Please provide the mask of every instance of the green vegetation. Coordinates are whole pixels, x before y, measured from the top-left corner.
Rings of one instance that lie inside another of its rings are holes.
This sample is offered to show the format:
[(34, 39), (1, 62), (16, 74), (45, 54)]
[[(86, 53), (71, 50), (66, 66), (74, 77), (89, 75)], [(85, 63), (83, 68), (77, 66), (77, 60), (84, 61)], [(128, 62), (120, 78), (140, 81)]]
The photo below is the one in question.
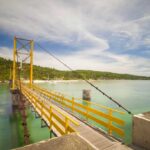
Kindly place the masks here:
[(10, 68), (12, 65), (12, 61), (10, 60), (5, 59), (0, 57), (0, 81), (8, 80), (10, 75)]
[[(39, 79), (44, 80), (51, 79), (49, 80), (53, 79), (57, 80), (58, 79), (69, 80), (76, 79), (80, 79), (82, 78), (80, 75), (84, 76), (87, 79), (92, 79), (96, 80), (101, 79), (122, 79), (139, 80), (150, 80), (150, 77), (138, 76), (127, 74), (120, 74), (108, 72), (95, 71), (87, 70), (77, 70), (73, 72), (71, 71), (62, 71), (51, 68), (46, 67), (42, 67), (34, 65), (34, 79)], [(1, 57), (0, 58), (0, 81), (9, 80), (10, 76), (10, 69), (12, 66), (12, 61), (10, 60), (5, 59)], [(29, 77), (29, 64), (24, 64), (23, 67), (23, 71), (21, 71), (21, 77), (28, 79)], [(78, 73), (75, 73), (76, 72)]]

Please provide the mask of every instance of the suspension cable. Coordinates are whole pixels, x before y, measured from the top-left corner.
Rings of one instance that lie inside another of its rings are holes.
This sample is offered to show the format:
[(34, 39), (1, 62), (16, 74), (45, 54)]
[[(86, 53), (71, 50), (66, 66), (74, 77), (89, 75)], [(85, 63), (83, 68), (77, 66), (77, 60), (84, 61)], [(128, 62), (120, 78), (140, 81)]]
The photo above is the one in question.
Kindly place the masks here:
[(85, 77), (78, 72), (74, 70), (69, 66), (61, 60), (46, 49), (42, 46), (36, 42), (35, 42), (39, 48), (43, 50), (47, 53), (52, 57), (65, 66), (66, 68), (75, 73), (83, 79), (81, 80), (83, 80), (87, 83), (93, 87), (102, 94), (106, 97), (112, 101), (120, 107), (130, 114), (132, 114), (131, 111), (130, 111), (119, 103), (119, 102), (114, 99), (100, 89), (92, 83), (86, 79), (85, 78)]

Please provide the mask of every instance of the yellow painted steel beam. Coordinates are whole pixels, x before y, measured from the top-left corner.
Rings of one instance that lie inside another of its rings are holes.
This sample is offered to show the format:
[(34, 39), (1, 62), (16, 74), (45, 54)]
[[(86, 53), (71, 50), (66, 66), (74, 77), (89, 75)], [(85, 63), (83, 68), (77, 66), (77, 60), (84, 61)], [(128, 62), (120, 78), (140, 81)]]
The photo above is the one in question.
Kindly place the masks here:
[(16, 74), (16, 43), (17, 45), (16, 41), (16, 37), (14, 37), (14, 42), (13, 55), (13, 74), (12, 87), (13, 91), (15, 88)]
[(33, 51), (34, 47), (34, 43), (33, 39), (30, 43), (31, 48), (30, 51), (30, 87), (32, 87), (33, 79)]
[(9, 80), (12, 80), (12, 70), (10, 66), (10, 73)]
[[(14, 37), (14, 41), (13, 56), (13, 60), (12, 75), (12, 89), (14, 90), (16, 87), (16, 81), (18, 77), (17, 76), (17, 62), (15, 62), (19, 59), (17, 58), (21, 56), (19, 55), (28, 55), (28, 57), (26, 57), (23, 61), (23, 63), (26, 59), (30, 58), (30, 73), (29, 75), (30, 87), (32, 87), (33, 79), (33, 55), (34, 45), (34, 41), (32, 40), (23, 39)], [(23, 47), (24, 49), (26, 45), (27, 46), (28, 44), (30, 47), (29, 53), (25, 53), (20, 51), (20, 49), (22, 49)], [(22, 42), (19, 41), (21, 40), (25, 40), (29, 42), (24, 45)], [(18, 43), (19, 43), (23, 46), (20, 47), (22, 48), (18, 49)]]

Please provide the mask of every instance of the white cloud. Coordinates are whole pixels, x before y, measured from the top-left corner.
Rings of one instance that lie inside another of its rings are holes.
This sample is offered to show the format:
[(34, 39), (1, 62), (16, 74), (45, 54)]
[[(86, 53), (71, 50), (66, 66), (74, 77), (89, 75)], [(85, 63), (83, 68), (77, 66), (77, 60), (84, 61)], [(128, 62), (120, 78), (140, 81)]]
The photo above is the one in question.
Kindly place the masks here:
[[(139, 16), (132, 14), (131, 10), (133, 10), (137, 7), (136, 11), (140, 12), (140, 6), (136, 5), (137, 1), (130, 2), (129, 0), (123, 1), (125, 0), (108, 0), (102, 1), (94, 0), (70, 1), (58, 0), (60, 1), (52, 0), (43, 0), (41, 5), (41, 1), (37, 0), (38, 1), (25, 0), (27, 1), (13, 0), (8, 2), (8, 0), (1, 0), (0, 11), (0, 28), (12, 34), (30, 36), (34, 38), (41, 38), (61, 42), (71, 42), (72, 40), (71, 36), (77, 33), (78, 39), (82, 40), (82, 36), (86, 36), (91, 33), (94, 40), (96, 37), (93, 31), (104, 31), (121, 32), (125, 32), (134, 37), (140, 36), (140, 30), (145, 28), (139, 25), (145, 20), (149, 20), (149, 10), (144, 10)], [(147, 2), (147, 0), (142, 1), (143, 4)], [(140, 15), (143, 15), (142, 18)]]
[[(92, 69), (124, 73), (128, 73), (150, 75), (148, 68), (149, 60), (140, 56), (132, 56), (125, 54), (115, 54), (110, 50), (111, 48), (109, 44), (109, 38), (102, 36), (106, 31), (109, 35), (120, 36), (120, 38), (128, 37), (130, 40), (126, 46), (127, 49), (133, 49), (138, 48), (139, 45), (149, 45), (149, 38), (143, 36), (149, 33), (150, 17), (149, 15), (150, 11), (149, 7), (150, 1), (146, 0), (141, 1), (139, 0), (100, 0), (72, 0), (68, 1), (64, 0), (43, 0), (42, 2), (39, 0), (28, 0), (24, 1), (18, 0), (0, 0), (0, 30), (2, 30), (9, 34), (23, 37), (32, 38), (36, 40), (54, 42), (61, 43), (72, 46), (75, 45), (81, 45), (85, 43), (83, 48), (81, 47), (78, 51), (70, 52), (68, 50), (68, 55), (59, 54), (59, 57), (75, 69)], [(46, 53), (37, 51), (35, 54), (35, 64), (46, 66), (56, 66), (58, 68), (65, 69), (52, 59), (49, 62), (49, 57)], [(1, 47), (0, 54), (5, 57), (11, 56), (8, 47)]]
[(7, 47), (0, 47), (0, 57), (3, 57), (7, 59), (12, 59), (13, 57), (13, 51)]
[[(126, 55), (115, 55), (108, 52), (107, 53), (103, 52), (105, 51), (95, 52), (95, 56), (96, 55), (103, 58), (104, 57), (109, 57), (109, 59), (112, 59), (112, 62), (105, 62), (100, 60), (102, 59), (95, 59), (95, 57), (92, 57), (92, 55), (88, 53), (85, 52), (87, 51), (81, 51), (83, 52), (78, 52), (67, 55), (57, 55), (57, 57), (74, 69), (85, 69), (107, 71), (119, 73), (127, 73), (141, 75), (145, 75), (150, 76), (150, 69), (149, 71), (150, 65), (150, 60), (145, 58), (139, 57), (130, 58), (130, 56)], [(67, 70), (64, 66), (57, 61), (45, 52), (37, 51), (35, 51), (34, 54), (34, 64), (42, 66), (50, 67), (59, 69), (63, 70)], [(1, 47), (0, 50), (0, 56), (12, 59), (12, 50), (5, 47)], [(90, 50), (91, 49), (87, 50), (90, 51)]]

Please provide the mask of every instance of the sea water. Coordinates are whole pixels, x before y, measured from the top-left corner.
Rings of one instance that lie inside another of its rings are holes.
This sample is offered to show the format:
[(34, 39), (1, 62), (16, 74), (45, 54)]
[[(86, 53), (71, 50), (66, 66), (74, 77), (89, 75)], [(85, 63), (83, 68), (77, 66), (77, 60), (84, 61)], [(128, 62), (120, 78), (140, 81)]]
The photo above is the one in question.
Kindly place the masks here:
[[(92, 81), (93, 85), (94, 84), (113, 98), (134, 114), (142, 113), (145, 112), (150, 111), (150, 81), (146, 80), (102, 80), (100, 81)], [(21, 125), (21, 121), (20, 114), (16, 112), (13, 112), (11, 105), (11, 96), (9, 90), (8, 84), (0, 84), (0, 149), (4, 149), (2, 150), (18, 147), (23, 145), (23, 130)], [(92, 87), (86, 83), (82, 81), (78, 81), (76, 82), (68, 82), (60, 83), (62, 82), (46, 83), (39, 83), (39, 85), (50, 90), (58, 91), (69, 97), (82, 98), (82, 89), (87, 89), (91, 90), (91, 101), (100, 104), (117, 109), (121, 109), (107, 98), (101, 94)], [(49, 130), (46, 128), (41, 128), (41, 124), (40, 119), (35, 119), (34, 113), (28, 110), (28, 116), (27, 120), (30, 137), (30, 142), (32, 143), (49, 138)], [(125, 139), (126, 143), (130, 143), (132, 135), (132, 115), (125, 114), (123, 118), (125, 121), (125, 128), (124, 126), (126, 136)]]

